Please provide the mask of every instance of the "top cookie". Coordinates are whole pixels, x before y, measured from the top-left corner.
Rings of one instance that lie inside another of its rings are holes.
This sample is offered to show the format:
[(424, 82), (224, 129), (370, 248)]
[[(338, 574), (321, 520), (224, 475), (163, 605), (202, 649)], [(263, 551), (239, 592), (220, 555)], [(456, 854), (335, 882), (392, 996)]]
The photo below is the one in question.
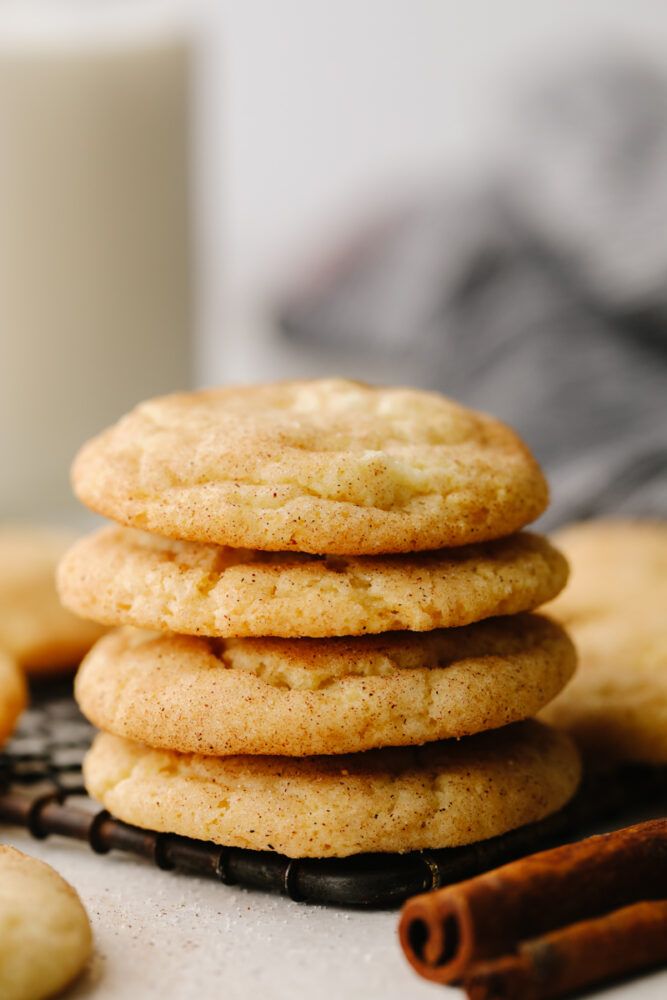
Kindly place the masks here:
[(346, 555), (395, 553), (455, 546), (509, 535), (536, 518), (546, 507), (549, 492), (540, 470), (527, 448), (511, 430), (488, 416), (475, 413), (435, 393), (401, 388), (377, 388), (342, 379), (300, 380), (174, 395), (146, 402), (82, 448), (73, 467), (73, 485), (78, 497), (94, 510), (122, 523), (168, 537), (255, 549)]

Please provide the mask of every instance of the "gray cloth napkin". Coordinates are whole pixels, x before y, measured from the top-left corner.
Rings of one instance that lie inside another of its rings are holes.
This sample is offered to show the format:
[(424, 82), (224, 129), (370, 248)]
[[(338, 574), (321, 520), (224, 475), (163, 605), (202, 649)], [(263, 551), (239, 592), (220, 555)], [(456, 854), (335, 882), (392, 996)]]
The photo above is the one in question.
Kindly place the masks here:
[(403, 382), (434, 388), (509, 422), (527, 441), (545, 469), (552, 487), (552, 506), (539, 525), (544, 531), (567, 521), (608, 514), (667, 517), (667, 82), (657, 73), (629, 62), (593, 66), (531, 92), (512, 131), (510, 168), (489, 179), (484, 189), (452, 191), (426, 198), (338, 249), (326, 280), (293, 290), (278, 309), (279, 328), (292, 340), (337, 350), (341, 357), (370, 354), (394, 359)]

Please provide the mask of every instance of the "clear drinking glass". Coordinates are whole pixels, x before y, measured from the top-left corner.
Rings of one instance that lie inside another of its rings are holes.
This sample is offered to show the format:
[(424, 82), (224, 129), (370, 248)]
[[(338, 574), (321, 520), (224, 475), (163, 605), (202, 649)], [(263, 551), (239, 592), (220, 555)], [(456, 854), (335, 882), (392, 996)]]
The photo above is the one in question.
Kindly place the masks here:
[(76, 511), (68, 480), (68, 468), (79, 445), (143, 398), (189, 386), (193, 377), (193, 236), (192, 77), (198, 24), (187, 5), (132, 3), (67, 4), (59, 1), (42, 6), (9, 3), (0, 9), (0, 520), (69, 521)]

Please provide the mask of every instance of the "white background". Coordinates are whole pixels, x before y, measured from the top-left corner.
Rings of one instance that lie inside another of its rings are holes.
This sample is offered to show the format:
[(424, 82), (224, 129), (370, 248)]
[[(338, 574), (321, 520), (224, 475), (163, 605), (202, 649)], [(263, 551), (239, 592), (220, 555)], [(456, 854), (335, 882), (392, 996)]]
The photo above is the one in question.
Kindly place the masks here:
[(313, 241), (323, 226), (339, 226), (340, 214), (427, 181), (438, 182), (454, 172), (484, 169), (486, 153), (495, 147), (499, 121), (516, 86), (550, 71), (567, 73), (567, 67), (600, 52), (632, 52), (667, 66), (667, 6), (659, 0), (465, 0), (212, 0), (208, 33), (221, 61), (222, 99), (209, 109), (209, 123), (221, 143), (219, 173), (224, 209), (225, 279), (231, 294), (264, 290), (284, 267), (285, 255), (294, 258)]

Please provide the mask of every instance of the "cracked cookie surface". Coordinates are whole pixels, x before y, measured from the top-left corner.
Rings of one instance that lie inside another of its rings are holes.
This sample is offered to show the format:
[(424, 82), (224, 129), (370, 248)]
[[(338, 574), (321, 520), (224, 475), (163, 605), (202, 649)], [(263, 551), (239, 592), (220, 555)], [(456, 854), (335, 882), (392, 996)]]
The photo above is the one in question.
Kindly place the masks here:
[(130, 629), (114, 632), (102, 639), (85, 659), (75, 682), (76, 697), (85, 715), (102, 730), (155, 747), (212, 755), (243, 753), (293, 755), (347, 753), (378, 747), (417, 744), (497, 728), (533, 715), (561, 690), (575, 669), (575, 652), (563, 629), (539, 615), (527, 614), (489, 620), (456, 629), (332, 639), (209, 639), (181, 636), (158, 636)]
[(215, 758), (155, 750), (104, 733), (97, 737), (83, 765), (87, 788), (113, 815), (138, 826), (244, 848), (275, 851), (293, 857), (347, 856), (364, 852), (396, 852), (461, 845), (485, 839), (540, 819), (562, 807), (576, 791), (580, 776), (579, 758), (569, 737), (531, 720), (495, 732), (413, 748), (372, 750), (367, 753), (314, 758), (246, 757)]
[(78, 497), (92, 509), (120, 523), (168, 537), (267, 550), (349, 555), (409, 552), (461, 545), (510, 535), (539, 516), (548, 502), (548, 489), (536, 461), (515, 433), (493, 418), (471, 411), (436, 393), (403, 388), (378, 388), (343, 379), (318, 379), (227, 388), (172, 395), (143, 403), (112, 427), (82, 447), (73, 466), (73, 484)]
[(417, 631), (464, 625), (489, 617), (529, 611), (555, 596), (566, 582), (568, 569), (564, 557), (543, 538), (526, 533), (462, 548), (396, 556), (326, 557), (232, 549), (204, 543), (175, 541), (112, 525), (76, 543), (61, 562), (57, 576), (61, 598), (76, 613), (110, 625), (131, 625), (142, 628), (205, 636), (239, 636), (320, 637), (384, 632), (405, 629)]

